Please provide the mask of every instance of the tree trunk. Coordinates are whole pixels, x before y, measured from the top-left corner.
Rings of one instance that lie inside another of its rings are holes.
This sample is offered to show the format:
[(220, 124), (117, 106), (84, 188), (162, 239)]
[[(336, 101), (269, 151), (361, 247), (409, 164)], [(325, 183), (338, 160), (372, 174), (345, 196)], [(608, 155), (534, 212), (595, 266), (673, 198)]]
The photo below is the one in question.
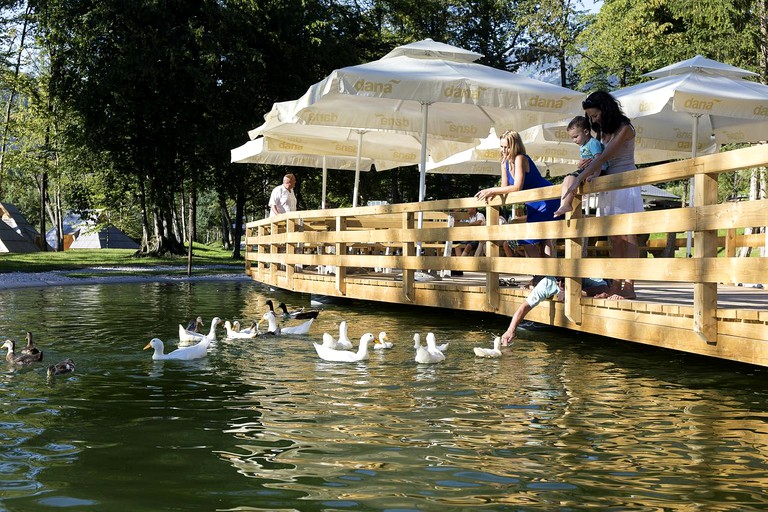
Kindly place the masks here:
[(232, 222), (227, 208), (225, 198), (221, 190), (218, 195), (220, 211), (221, 213), (222, 235), (222, 243), (225, 250), (230, 250), (232, 247), (232, 239), (231, 230)]
[(139, 181), (140, 191), (139, 195), (141, 212), (142, 234), (142, 239), (138, 253), (146, 253), (150, 252), (149, 248), (150, 232), (149, 222), (147, 213), (146, 192), (143, 179)]
[[(46, 201), (48, 182), (48, 174), (44, 171), (39, 182), (40, 203), (39, 216), (40, 223), (39, 228), (39, 232), (43, 237), (46, 232)], [(43, 242), (41, 250), (43, 251), (47, 251), (47, 244)]]
[[(5, 174), (4, 163), (4, 157), (6, 152), (11, 119), (12, 109), (16, 94), (16, 80), (20, 73), (21, 62), (23, 53), (25, 50), (25, 40), (27, 32), (28, 20), (32, 11), (32, 7), (28, 3), (24, 18), (19, 45), (14, 68), (14, 79), (8, 94), (8, 102), (6, 108), (2, 134), (2, 139), (0, 145), (0, 197), (3, 197), (2, 188), (2, 179)], [(44, 237), (44, 231), (40, 234)]]
[(232, 249), (232, 259), (242, 259), (240, 248), (240, 244), (242, 237), (242, 230), (245, 203), (246, 199), (244, 189), (243, 187), (238, 187), (236, 195), (236, 207), (234, 229)]

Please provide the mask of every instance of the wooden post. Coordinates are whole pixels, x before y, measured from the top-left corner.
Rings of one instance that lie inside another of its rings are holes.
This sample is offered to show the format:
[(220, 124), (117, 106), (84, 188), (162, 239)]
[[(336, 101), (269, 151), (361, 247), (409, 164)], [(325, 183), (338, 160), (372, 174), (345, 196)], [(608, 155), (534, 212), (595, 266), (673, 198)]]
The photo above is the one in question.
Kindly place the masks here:
[[(342, 295), (346, 295), (346, 266), (341, 265), (340, 257), (346, 256), (347, 252), (346, 242), (338, 242), (335, 244), (336, 252), (336, 257), (338, 261), (336, 267), (336, 290)], [(340, 216), (336, 216), (336, 231), (340, 233), (346, 230), (346, 217)]]
[[(499, 273), (487, 271), (486, 274), (486, 304), (493, 310), (498, 310), (499, 304)], [(499, 222), (499, 206), (488, 206), (486, 209), (486, 226), (496, 226)], [(487, 261), (490, 258), (498, 258), (500, 255), (500, 247), (491, 241), (485, 241), (485, 257)]]
[[(582, 277), (569, 277), (565, 278), (564, 309), (565, 314), (568, 319), (576, 324), (581, 324), (582, 320), (581, 294), (582, 290)], [(571, 239), (565, 239), (564, 250), (566, 259), (578, 259), (582, 257), (584, 248), (582, 236)], [(578, 223), (583, 216), (582, 209), (582, 199), (581, 195), (575, 195), (572, 203), (573, 211), (566, 215), (568, 225), (574, 223)]]
[[(293, 282), (294, 276), (294, 265), (291, 261), (291, 255), (294, 255), (296, 251), (296, 246), (291, 243), (286, 243), (285, 249), (286, 259), (286, 276), (289, 289), (296, 290)], [(288, 219), (286, 223), (286, 233), (292, 233), (296, 231), (297, 220), (293, 219)]]
[[(712, 344), (717, 343), (717, 282), (702, 282), (697, 280), (694, 284), (694, 331), (702, 340)], [(694, 203), (696, 208), (717, 203), (717, 189), (718, 183), (717, 174), (711, 174), (699, 173), (694, 176)], [(694, 259), (717, 258), (717, 231), (694, 231)]]
[[(406, 302), (413, 302), (414, 281), (415, 269), (403, 268), (402, 278), (403, 286), (402, 294), (403, 298)], [(414, 212), (404, 212), (402, 218), (402, 228), (405, 230), (413, 230), (415, 227), (415, 217)], [(404, 242), (402, 246), (402, 256), (405, 257), (415, 256), (415, 244), (412, 242)]]

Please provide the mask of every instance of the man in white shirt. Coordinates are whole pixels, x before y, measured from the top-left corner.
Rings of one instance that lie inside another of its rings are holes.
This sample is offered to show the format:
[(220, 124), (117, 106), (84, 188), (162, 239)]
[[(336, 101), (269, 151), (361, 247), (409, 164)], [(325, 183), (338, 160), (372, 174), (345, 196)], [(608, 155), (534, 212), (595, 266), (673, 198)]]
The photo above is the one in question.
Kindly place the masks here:
[(294, 211), (297, 209), (297, 201), (293, 190), (296, 182), (295, 176), (291, 173), (284, 175), (282, 184), (274, 188), (271, 194), (269, 202), (270, 212), (270, 217), (283, 213)]

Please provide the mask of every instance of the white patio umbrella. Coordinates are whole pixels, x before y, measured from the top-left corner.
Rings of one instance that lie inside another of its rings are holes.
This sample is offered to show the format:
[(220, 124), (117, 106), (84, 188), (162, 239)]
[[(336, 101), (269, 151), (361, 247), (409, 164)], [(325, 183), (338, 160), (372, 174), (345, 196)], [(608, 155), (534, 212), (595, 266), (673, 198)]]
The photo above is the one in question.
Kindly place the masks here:
[[(265, 118), (265, 123), (249, 132), (251, 138), (264, 136), (266, 143), (266, 149), (272, 152), (286, 152), (344, 157), (364, 158), (373, 159), (377, 170), (385, 170), (400, 166), (419, 163), (423, 144), (420, 137), (411, 134), (379, 129), (369, 129), (317, 124), (309, 125), (299, 123), (296, 114), (297, 101), (276, 102)], [(429, 153), (439, 158), (444, 158), (473, 145), (468, 142), (464, 143), (442, 139), (431, 139), (427, 145)], [(357, 206), (360, 169), (356, 169), (353, 197), (353, 206)]]
[[(427, 163), (427, 173), (463, 174), (477, 174), (500, 175), (500, 159), (499, 138), (493, 128), (488, 137), (483, 138), (478, 145), (471, 149), (463, 151), (436, 163), (431, 157)], [(541, 126), (537, 126), (525, 130), (520, 133), (528, 154), (543, 174), (548, 171), (550, 176), (559, 176), (574, 170), (580, 158), (578, 146), (569, 141), (568, 144), (546, 140), (543, 135), (543, 130)]]
[[(346, 156), (304, 153), (300, 152), (294, 146), (282, 147), (282, 141), (272, 141), (267, 137), (259, 137), (231, 150), (231, 163), (252, 163), (316, 168), (322, 168), (322, 186), (321, 207), (326, 208), (327, 173), (328, 169), (350, 170), (358, 172), (368, 172), (375, 163), (377, 170), (387, 170), (402, 165), (395, 162), (390, 162), (368, 158), (361, 158)], [(279, 149), (269, 149), (275, 146)]]
[(421, 147), (419, 201), (424, 199), (428, 139), (438, 138), (475, 144), (493, 127), (498, 130), (515, 129), (519, 131), (534, 125), (557, 120), (580, 111), (583, 94), (569, 89), (549, 84), (513, 73), (475, 63), (483, 55), (427, 39), (422, 41), (398, 47), (377, 61), (336, 70), (323, 80), (312, 86), (298, 101), (297, 117), (306, 124), (318, 124), (389, 130), (418, 135), (424, 143)]
[[(636, 125), (640, 139), (650, 138), (672, 144), (672, 149), (690, 148), (691, 156), (696, 157), (700, 148), (709, 146), (713, 137), (717, 144), (732, 142), (756, 142), (768, 140), (768, 86), (744, 79), (757, 74), (752, 72), (697, 55), (697, 56), (643, 75), (654, 79), (648, 82), (618, 90), (611, 94), (620, 102), (625, 113)], [(690, 256), (690, 232), (687, 251)]]

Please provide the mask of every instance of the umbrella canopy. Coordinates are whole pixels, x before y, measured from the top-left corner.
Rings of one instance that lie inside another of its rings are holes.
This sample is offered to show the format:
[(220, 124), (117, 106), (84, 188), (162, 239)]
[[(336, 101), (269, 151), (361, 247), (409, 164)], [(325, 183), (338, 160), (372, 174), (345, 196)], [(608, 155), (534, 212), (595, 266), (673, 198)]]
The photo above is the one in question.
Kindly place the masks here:
[[(477, 174), (500, 175), (500, 159), (499, 138), (493, 129), (489, 136), (481, 140), (480, 144), (471, 149), (463, 151), (441, 161), (436, 162), (431, 158), (427, 163), (427, 172), (436, 173), (465, 174)], [(542, 126), (538, 126), (527, 129), (520, 133), (528, 154), (542, 172), (547, 169), (550, 176), (559, 176), (574, 170), (580, 159), (579, 147), (570, 141), (566, 144), (555, 141), (549, 141), (544, 138), (544, 132)]]
[[(279, 150), (268, 150), (268, 138), (260, 137), (249, 141), (237, 148), (231, 150), (231, 163), (251, 163), (318, 168), (322, 168), (323, 172), (322, 179), (322, 190), (321, 202), (322, 209), (326, 207), (327, 169), (338, 169), (368, 172), (373, 164), (372, 159), (364, 158), (358, 159), (354, 157), (344, 156), (308, 154), (292, 151), (286, 148)], [(274, 145), (281, 146), (279, 140)]]
[[(265, 123), (249, 132), (251, 139), (261, 136), (265, 137), (265, 149), (271, 152), (285, 152), (343, 157), (350, 157), (374, 160), (377, 170), (385, 170), (400, 166), (419, 163), (423, 145), (420, 136), (388, 130), (317, 124), (308, 125), (300, 123), (296, 115), (297, 101), (276, 102), (269, 113), (265, 115)], [(472, 146), (470, 142), (461, 142), (442, 139), (431, 139), (426, 145), (428, 152), (440, 159)], [(353, 206), (357, 206), (359, 179), (359, 170), (357, 170), (353, 196)]]
[[(714, 142), (721, 144), (732, 142), (757, 142), (768, 139), (768, 86), (744, 79), (757, 74), (703, 57), (697, 56), (643, 75), (654, 79), (648, 82), (618, 90), (611, 94), (621, 103), (624, 112), (636, 125), (639, 142), (647, 147), (680, 151), (689, 151), (694, 156)], [(697, 144), (693, 144), (694, 136)]]
[[(498, 130), (515, 129), (519, 131), (534, 125), (561, 119), (580, 110), (584, 94), (505, 71), (475, 63), (480, 54), (427, 39), (419, 42), (398, 47), (377, 61), (336, 70), (323, 80), (312, 86), (298, 101), (296, 116), (304, 123), (391, 130), (397, 132), (420, 135), (422, 141), (427, 141), (428, 136), (461, 142), (470, 142), (474, 145), (494, 127)], [(427, 144), (421, 148), (419, 200), (424, 200)]]

